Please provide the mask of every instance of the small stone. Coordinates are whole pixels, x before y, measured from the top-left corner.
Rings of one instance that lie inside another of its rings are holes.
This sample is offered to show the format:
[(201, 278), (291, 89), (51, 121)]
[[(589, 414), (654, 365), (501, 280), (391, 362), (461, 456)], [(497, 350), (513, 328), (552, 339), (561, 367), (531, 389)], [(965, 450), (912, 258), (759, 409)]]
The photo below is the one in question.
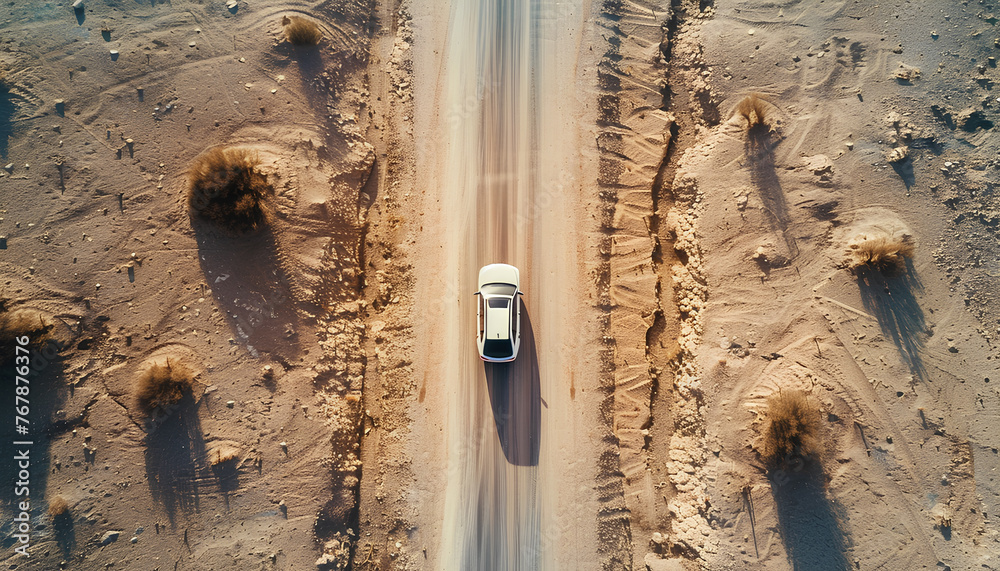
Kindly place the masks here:
[(125, 138), (125, 143), (129, 145), (131, 145), (134, 143), (133, 139), (129, 138), (127, 138), (126, 140)]
[(235, 401), (231, 400), (230, 400), (226, 402), (226, 406), (229, 408), (233, 408), (235, 404)]
[(890, 150), (885, 154), (885, 160), (889, 163), (896, 163), (900, 162), (904, 160), (908, 157), (908, 148), (904, 146), (902, 147), (897, 147)]
[(190, 41), (188, 45), (193, 48), (196, 47), (196, 42), (194, 41)]
[(14, 168), (14, 164), (12, 163), (8, 163), (4, 168), (8, 173), (12, 172)]
[(138, 542), (138, 537), (134, 536), (130, 539), (130, 543), (135, 544)]
[(755, 35), (755, 30), (753, 29), (749, 29), (747, 33), (752, 36)]
[(122, 531), (108, 531), (103, 534), (100, 541), (100, 545), (106, 545), (111, 543), (117, 541)]

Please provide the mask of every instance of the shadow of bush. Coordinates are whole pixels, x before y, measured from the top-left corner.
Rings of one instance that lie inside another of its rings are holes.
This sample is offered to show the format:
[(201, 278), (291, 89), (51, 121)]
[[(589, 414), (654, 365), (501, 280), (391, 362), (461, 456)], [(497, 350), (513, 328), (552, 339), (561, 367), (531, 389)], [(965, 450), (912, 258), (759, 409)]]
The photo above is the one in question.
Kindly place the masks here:
[(174, 526), (177, 510), (198, 511), (199, 502), (199, 485), (198, 468), (202, 465), (205, 454), (204, 442), (197, 413), (197, 403), (190, 392), (169, 410), (157, 409), (145, 423), (146, 437), (145, 463), (147, 480), (152, 497), (163, 505), (172, 527)]
[(893, 341), (903, 359), (914, 374), (922, 379), (926, 375), (920, 353), (927, 328), (924, 314), (917, 301), (914, 292), (922, 292), (922, 286), (910, 260), (905, 259), (905, 270), (898, 275), (887, 276), (874, 269), (863, 267), (856, 268), (858, 284), (864, 308), (876, 318), (883, 335)]
[(845, 553), (849, 542), (840, 525), (841, 518), (835, 506), (827, 496), (825, 488), (825, 475), (819, 463), (796, 459), (788, 463), (789, 468), (772, 471), (769, 476), (781, 533), (791, 565), (797, 571), (844, 571), (852, 568)]

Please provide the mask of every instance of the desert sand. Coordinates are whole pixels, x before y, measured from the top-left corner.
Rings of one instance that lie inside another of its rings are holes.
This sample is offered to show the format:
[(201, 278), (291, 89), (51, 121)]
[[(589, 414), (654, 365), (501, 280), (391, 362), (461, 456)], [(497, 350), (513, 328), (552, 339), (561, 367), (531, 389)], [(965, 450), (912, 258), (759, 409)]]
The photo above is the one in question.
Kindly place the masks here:
[[(620, 2), (194, 0), (131, 2), (61, 0), (0, 7), (0, 235), (3, 428), (0, 432), (0, 560), (8, 569), (321, 569), (890, 570), (1000, 568), (1000, 373), (1000, 250), (998, 246), (996, 57), (1000, 57), (999, 5), (989, 2), (827, 0)], [(188, 204), (192, 163), (214, 148), (245, 148), (270, 186), (267, 223), (257, 231), (226, 232)], [(517, 265), (524, 294), (521, 352), (511, 364), (482, 364), (475, 347), (475, 280), (479, 267), (495, 261)], [(767, 456), (777, 397), (803, 394), (811, 437), (791, 454)], [(140, 398), (143, 372), (170, 363), (191, 373), (183, 398), (159, 409)], [(905, 245), (892, 264), (852, 264), (852, 245), (880, 237)], [(323, 36), (315, 46), (290, 43), (285, 17), (315, 22)], [(22, 372), (16, 346), (33, 351)]]

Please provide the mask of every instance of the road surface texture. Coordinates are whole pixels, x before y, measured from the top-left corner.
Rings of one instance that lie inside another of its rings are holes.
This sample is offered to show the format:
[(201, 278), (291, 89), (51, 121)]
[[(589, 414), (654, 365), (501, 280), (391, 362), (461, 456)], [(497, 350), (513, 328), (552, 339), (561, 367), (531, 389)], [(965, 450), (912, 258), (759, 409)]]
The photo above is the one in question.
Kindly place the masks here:
[[(440, 79), (436, 93), (430, 93), (423, 108), (420, 89), (416, 91), (417, 170), (428, 174), (428, 202), (441, 222), (428, 221), (430, 244), (437, 244), (437, 271), (419, 297), (434, 310), (425, 338), (435, 340), (426, 365), (430, 378), (427, 403), (436, 403), (443, 428), (445, 476), (439, 483), (444, 491), (440, 548), (434, 568), (463, 569), (527, 569), (573, 567), (596, 560), (596, 495), (591, 485), (579, 487), (569, 482), (594, 482), (597, 430), (588, 431), (585, 419), (596, 416), (594, 403), (575, 396), (574, 382), (597, 386), (596, 355), (578, 355), (587, 334), (597, 336), (595, 323), (587, 317), (593, 300), (581, 300), (577, 288), (584, 281), (578, 259), (583, 225), (578, 225), (573, 196), (580, 170), (577, 148), (581, 120), (575, 85), (586, 12), (575, 6), (537, 1), (479, 2), (468, 0), (447, 5), (431, 2), (413, 7), (416, 25), (448, 22), (448, 28), (417, 49), (415, 68)], [(483, 364), (475, 348), (476, 277), (479, 267), (498, 261), (520, 268), (524, 303), (520, 354), (512, 364)], [(568, 536), (590, 533), (589, 538), (567, 542), (573, 549), (561, 550)], [(440, 63), (439, 70), (420, 69)], [(417, 475), (431, 467), (417, 466)]]

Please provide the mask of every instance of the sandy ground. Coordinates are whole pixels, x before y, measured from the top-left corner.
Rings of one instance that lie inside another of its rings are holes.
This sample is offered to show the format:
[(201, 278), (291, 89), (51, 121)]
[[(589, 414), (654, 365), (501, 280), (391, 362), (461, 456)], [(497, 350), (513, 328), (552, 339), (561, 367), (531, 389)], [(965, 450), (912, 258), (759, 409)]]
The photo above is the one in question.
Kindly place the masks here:
[[(5, 566), (11, 568), (260, 569), (998, 569), (1000, 401), (996, 368), (1000, 279), (997, 237), (997, 7), (989, 2), (868, 2), (845, 0), (618, 2), (280, 2), (189, 2), (5, 5), (0, 16), (5, 35), (0, 56), (6, 86), (0, 98), (0, 288), (6, 313), (40, 315), (63, 350), (36, 356), (31, 367), (31, 560), (16, 555), (14, 487), (0, 491)], [(276, 218), (266, 232), (234, 239), (189, 216), (183, 199), (190, 160), (217, 144), (256, 149), (275, 191)], [(518, 265), (526, 295), (521, 355), (512, 365), (483, 366), (474, 347), (475, 279), (479, 266), (498, 261)], [(768, 396), (790, 388), (805, 391), (821, 410), (820, 452), (798, 469), (767, 471), (759, 453)], [(142, 368), (169, 358), (186, 361), (196, 372), (195, 394), (151, 430), (136, 406), (134, 382)], [(850, 239), (873, 230), (913, 236), (916, 252), (898, 276), (852, 273), (843, 266)], [(282, 16), (314, 17), (325, 33), (319, 48), (297, 50), (281, 39)], [(766, 126), (751, 133), (733, 109), (750, 92), (765, 98)], [(45, 510), (59, 496), (68, 502), (71, 525), (54, 526)], [(4, 422), (0, 455), (16, 455), (11, 424)], [(4, 370), (4, 408), (15, 406), (11, 371)], [(236, 461), (212, 466), (213, 454), (236, 449)], [(4, 462), (3, 481), (17, 477), (14, 464)]]
[[(2, 58), (10, 90), (4, 98), (4, 163), (14, 163), (2, 176), (3, 294), (9, 308), (38, 310), (65, 347), (57, 360), (38, 361), (33, 371), (31, 496), (32, 558), (26, 561), (13, 552), (14, 487), (3, 488), (4, 564), (11, 568), (56, 569), (60, 561), (78, 568), (312, 568), (329, 540), (348, 539), (358, 473), (357, 448), (363, 366), (357, 261), (366, 197), (361, 192), (374, 162), (374, 150), (357, 135), (356, 119), (363, 101), (365, 11), (356, 6), (307, 3), (260, 5), (189, 2), (126, 4), (91, 2), (80, 12), (62, 2), (35, 6), (8, 4), (0, 17), (7, 31)], [(189, 217), (185, 204), (186, 170), (194, 156), (215, 145), (242, 145), (257, 150), (276, 193), (276, 221), (263, 233), (233, 239)], [(197, 374), (193, 398), (151, 430), (135, 404), (133, 384), (146, 363), (185, 360)], [(281, 17), (287, 14), (309, 15), (321, 23), (326, 40), (317, 48), (297, 51), (281, 39)], [(68, 501), (72, 525), (55, 530), (45, 511), (57, 495)], [(222, 445), (237, 449), (236, 460), (213, 467), (212, 452)], [(4, 422), (3, 456), (10, 458), (12, 423)], [(346, 560), (349, 553), (329, 543), (331, 557)], [(10, 482), (13, 464), (3, 462), (3, 481)], [(2, 401), (13, 406), (13, 387)]]

